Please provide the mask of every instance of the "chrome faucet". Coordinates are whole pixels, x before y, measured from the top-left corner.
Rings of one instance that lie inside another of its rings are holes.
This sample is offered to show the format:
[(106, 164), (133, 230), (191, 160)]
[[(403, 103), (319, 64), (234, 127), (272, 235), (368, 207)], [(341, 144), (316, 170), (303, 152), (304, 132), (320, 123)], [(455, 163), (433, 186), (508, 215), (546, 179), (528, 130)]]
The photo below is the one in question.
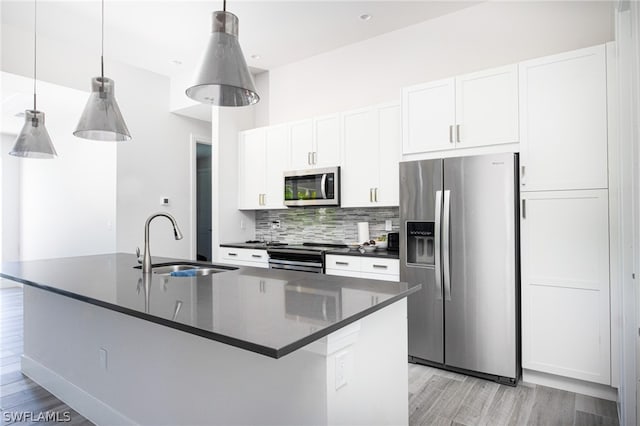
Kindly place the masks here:
[[(150, 252), (149, 245), (149, 229), (151, 221), (155, 218), (161, 216), (165, 217), (171, 221), (173, 228), (175, 240), (179, 240), (183, 238), (183, 236), (180, 230), (174, 217), (167, 213), (160, 212), (153, 214), (147, 219), (145, 223), (144, 244), (144, 252), (142, 260), (142, 272), (147, 274), (152, 272), (152, 265)], [(139, 257), (139, 248), (137, 251)], [(140, 263), (140, 259), (138, 256), (138, 260)]]

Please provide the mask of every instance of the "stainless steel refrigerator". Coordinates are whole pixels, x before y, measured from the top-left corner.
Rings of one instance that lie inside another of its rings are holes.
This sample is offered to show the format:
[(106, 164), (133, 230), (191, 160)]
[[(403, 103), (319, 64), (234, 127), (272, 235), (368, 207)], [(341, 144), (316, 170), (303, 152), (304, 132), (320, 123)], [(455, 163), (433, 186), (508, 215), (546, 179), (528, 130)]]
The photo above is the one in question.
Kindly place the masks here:
[(401, 281), (422, 284), (422, 290), (408, 297), (409, 360), (478, 376), (512, 385), (516, 384), (520, 374), (519, 331), (519, 267), (517, 154), (490, 155), (405, 162), (400, 164), (400, 208), (401, 230), (400, 241)]

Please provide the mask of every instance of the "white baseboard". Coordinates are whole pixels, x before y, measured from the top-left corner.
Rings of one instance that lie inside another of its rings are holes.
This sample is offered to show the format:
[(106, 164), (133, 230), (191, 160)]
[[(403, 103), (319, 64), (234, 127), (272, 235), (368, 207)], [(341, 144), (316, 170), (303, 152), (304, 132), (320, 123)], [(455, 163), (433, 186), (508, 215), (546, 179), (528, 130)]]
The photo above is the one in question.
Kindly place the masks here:
[(90, 421), (98, 425), (133, 425), (136, 423), (131, 420), (78, 387), (53, 371), (27, 356), (22, 355), (21, 362), (21, 368), (23, 373)]
[(612, 401), (617, 401), (618, 392), (616, 388), (604, 385), (555, 375), (526, 369), (523, 369), (522, 381), (526, 383), (536, 384), (581, 394)]

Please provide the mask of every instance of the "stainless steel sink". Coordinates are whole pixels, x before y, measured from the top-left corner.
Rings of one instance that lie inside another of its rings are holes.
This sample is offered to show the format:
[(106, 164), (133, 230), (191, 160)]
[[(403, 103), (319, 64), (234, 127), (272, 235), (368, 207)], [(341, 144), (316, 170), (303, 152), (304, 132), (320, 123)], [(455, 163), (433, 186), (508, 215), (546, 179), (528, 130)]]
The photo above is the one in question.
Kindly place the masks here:
[[(194, 275), (197, 276), (204, 276), (216, 273), (232, 271), (238, 269), (237, 267), (199, 263), (188, 262), (180, 261), (182, 262), (162, 263), (152, 265), (152, 270), (154, 274), (163, 275), (167, 276), (174, 272), (191, 270), (195, 270)], [(141, 269), (141, 266), (135, 266), (136, 269)]]

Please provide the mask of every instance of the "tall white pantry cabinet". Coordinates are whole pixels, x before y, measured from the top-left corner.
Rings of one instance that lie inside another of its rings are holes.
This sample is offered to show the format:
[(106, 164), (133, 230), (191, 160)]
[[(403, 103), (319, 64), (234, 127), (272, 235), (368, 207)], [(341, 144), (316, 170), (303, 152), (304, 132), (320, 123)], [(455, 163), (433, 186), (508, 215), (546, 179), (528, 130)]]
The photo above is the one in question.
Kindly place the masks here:
[(519, 65), (520, 122), (521, 262), (523, 369), (537, 371), (611, 386), (611, 362), (608, 187), (607, 168), (607, 85), (605, 45), (602, 45), (524, 62)]

